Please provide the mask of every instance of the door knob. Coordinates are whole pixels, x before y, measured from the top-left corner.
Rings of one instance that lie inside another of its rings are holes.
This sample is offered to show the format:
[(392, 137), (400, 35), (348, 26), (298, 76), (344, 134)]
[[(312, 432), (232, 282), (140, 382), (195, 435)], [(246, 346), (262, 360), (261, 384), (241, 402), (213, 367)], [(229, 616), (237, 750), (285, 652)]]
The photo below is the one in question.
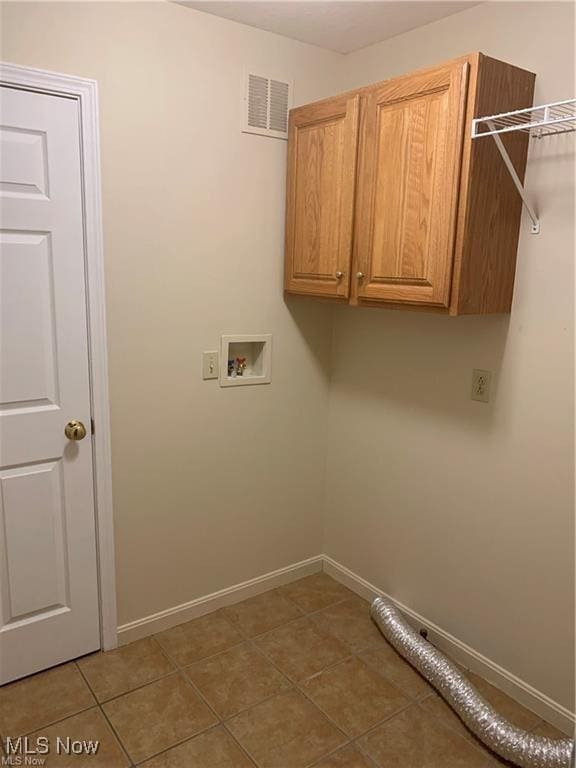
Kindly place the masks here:
[(358, 279), (362, 279), (364, 277), (364, 273), (360, 271), (358, 272), (357, 272), (356, 276)]
[(341, 271), (336, 271), (335, 273), (335, 277), (338, 279), (340, 279), (343, 277), (344, 273)]
[(71, 440), (78, 441), (84, 439), (87, 433), (86, 428), (82, 422), (78, 420), (72, 420), (66, 424), (64, 432), (67, 438)]

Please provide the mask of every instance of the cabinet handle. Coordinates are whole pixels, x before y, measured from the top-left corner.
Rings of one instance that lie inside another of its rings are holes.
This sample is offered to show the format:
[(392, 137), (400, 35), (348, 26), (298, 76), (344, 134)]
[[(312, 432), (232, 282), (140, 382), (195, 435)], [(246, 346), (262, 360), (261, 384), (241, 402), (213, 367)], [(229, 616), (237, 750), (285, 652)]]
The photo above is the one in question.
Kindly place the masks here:
[(359, 280), (363, 278), (364, 278), (364, 273), (360, 271), (358, 272), (357, 272), (356, 276)]
[(344, 275), (345, 274), (341, 271), (337, 271), (335, 272), (335, 276), (337, 279), (341, 279)]

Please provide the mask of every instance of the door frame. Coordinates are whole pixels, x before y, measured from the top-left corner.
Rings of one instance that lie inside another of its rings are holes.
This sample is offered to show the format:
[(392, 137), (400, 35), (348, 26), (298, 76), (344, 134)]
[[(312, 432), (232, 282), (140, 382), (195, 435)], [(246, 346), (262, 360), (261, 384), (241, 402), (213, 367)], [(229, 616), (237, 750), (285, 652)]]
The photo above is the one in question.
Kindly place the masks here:
[(93, 471), (100, 623), (100, 642), (103, 651), (117, 647), (117, 620), (112, 485), (111, 446), (108, 385), (105, 289), (102, 216), (97, 81), (4, 62), (0, 62), (0, 83), (20, 89), (73, 98), (78, 101), (79, 110), (85, 270), (87, 294), (87, 314), (92, 432)]

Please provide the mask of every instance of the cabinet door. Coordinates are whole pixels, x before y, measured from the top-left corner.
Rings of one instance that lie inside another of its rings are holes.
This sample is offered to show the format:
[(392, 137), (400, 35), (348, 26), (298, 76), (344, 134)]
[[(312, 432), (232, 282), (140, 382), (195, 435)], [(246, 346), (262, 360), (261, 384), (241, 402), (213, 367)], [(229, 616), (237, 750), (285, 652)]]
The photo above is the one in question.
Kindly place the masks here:
[(289, 292), (347, 299), (349, 295), (358, 130), (358, 113), (359, 97), (347, 95), (306, 106), (292, 111), (290, 115), (287, 196), (285, 289)]
[(449, 304), (456, 221), (456, 213), (465, 109), (468, 63), (459, 63), (381, 83), (365, 92), (364, 130), (361, 142), (361, 162), (359, 174), (356, 257), (354, 281), (355, 296), (359, 299), (445, 306)]

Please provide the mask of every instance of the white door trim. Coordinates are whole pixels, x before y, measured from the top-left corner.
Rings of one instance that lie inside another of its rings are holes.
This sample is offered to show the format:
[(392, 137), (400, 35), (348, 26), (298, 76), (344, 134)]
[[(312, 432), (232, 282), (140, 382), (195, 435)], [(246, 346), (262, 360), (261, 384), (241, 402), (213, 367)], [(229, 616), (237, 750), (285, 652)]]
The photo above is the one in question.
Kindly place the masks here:
[(0, 62), (0, 82), (5, 85), (75, 98), (79, 102), (85, 251), (88, 309), (88, 335), (92, 417), (94, 424), (93, 444), (94, 484), (100, 613), (100, 632), (102, 650), (109, 650), (117, 646), (117, 623), (112, 490), (111, 448), (109, 409), (105, 295), (98, 113), (98, 90), (96, 81), (7, 63)]

